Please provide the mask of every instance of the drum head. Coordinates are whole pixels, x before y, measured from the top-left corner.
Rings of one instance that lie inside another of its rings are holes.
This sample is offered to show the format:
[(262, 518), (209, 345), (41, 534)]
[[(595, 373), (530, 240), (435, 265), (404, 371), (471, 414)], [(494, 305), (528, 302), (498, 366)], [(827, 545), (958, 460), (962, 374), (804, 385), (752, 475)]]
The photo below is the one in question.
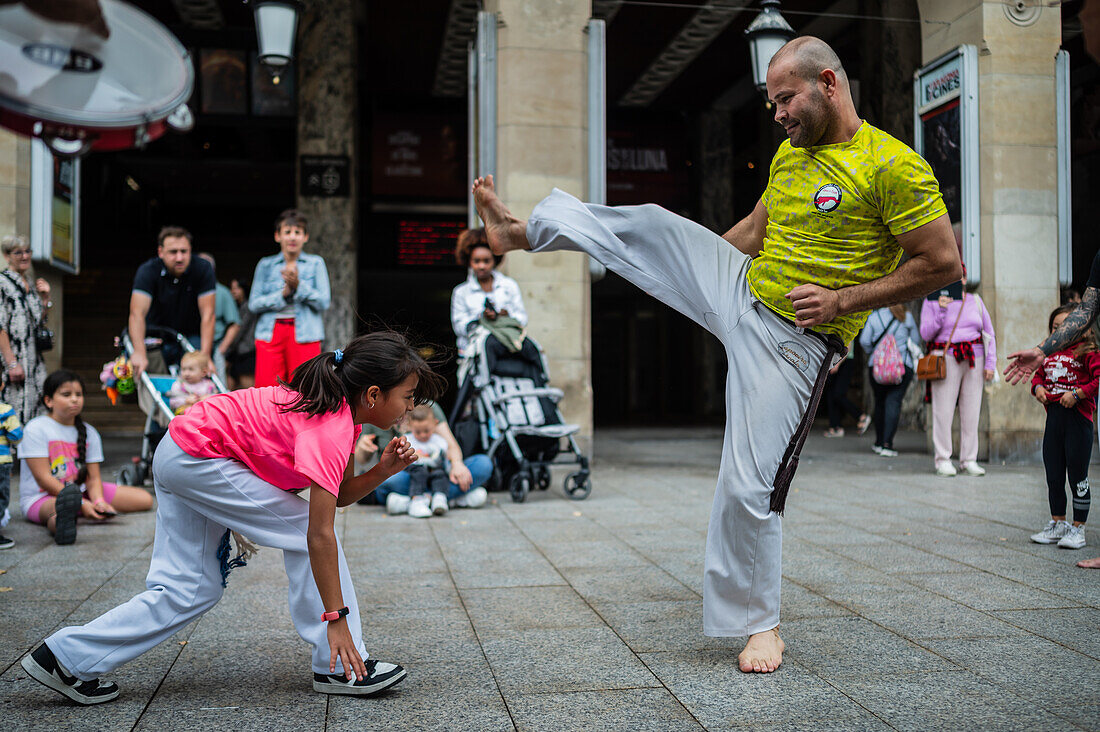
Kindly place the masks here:
[(47, 19), (28, 10), (22, 3), (0, 5), (0, 105), (7, 113), (3, 123), (16, 128), (24, 126), (11, 121), (14, 115), (35, 122), (32, 134), (46, 134), (46, 130), (60, 131), (61, 138), (100, 137), (107, 132), (147, 126), (165, 119), (187, 101), (193, 89), (194, 70), (188, 53), (170, 31), (151, 16), (119, 0), (99, 0), (107, 32), (104, 38), (102, 23), (81, 24)]

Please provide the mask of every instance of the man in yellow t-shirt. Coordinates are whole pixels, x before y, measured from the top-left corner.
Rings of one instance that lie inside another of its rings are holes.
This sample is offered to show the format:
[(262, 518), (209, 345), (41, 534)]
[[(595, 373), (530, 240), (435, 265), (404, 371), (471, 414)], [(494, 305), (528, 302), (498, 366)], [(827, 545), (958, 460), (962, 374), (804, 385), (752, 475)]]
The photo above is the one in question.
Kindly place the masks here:
[[(805, 36), (788, 43), (773, 57), (767, 78), (768, 92), (789, 138), (775, 155), (766, 192), (751, 214), (722, 236), (656, 206), (609, 207), (583, 203), (558, 189), (536, 206), (528, 222), (514, 217), (496, 194), (491, 177), (474, 182), (474, 198), (492, 248), (499, 254), (518, 249), (583, 251), (707, 329), (724, 344), (729, 365), (726, 389), (727, 422), (719, 476), (708, 531), (704, 578), (704, 634), (749, 637), (738, 663), (743, 672), (772, 672), (781, 664), (784, 643), (778, 636), (782, 542), (780, 512), (829, 369), (861, 327), (870, 309), (921, 296), (961, 277), (959, 254), (936, 184), (927, 165), (913, 151), (858, 118), (843, 67), (833, 50), (821, 40)], [(898, 267), (903, 251), (910, 257)]]

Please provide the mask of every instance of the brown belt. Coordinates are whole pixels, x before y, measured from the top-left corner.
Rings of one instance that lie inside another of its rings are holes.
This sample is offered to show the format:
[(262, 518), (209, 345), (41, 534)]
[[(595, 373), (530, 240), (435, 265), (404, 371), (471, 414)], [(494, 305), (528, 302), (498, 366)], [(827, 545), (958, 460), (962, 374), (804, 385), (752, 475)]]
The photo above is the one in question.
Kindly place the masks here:
[[(847, 348), (838, 336), (831, 334), (824, 334), (808, 329), (803, 329), (804, 333), (822, 342), (827, 350), (812, 389), (807, 409), (788, 445), (773, 482), (773, 489), (770, 502), (770, 510), (782, 516), (791, 483), (798, 466), (800, 453), (812, 426), (832, 363), (833, 357), (839, 354), (842, 358), (847, 352)], [(794, 327), (798, 327), (792, 321), (769, 310), (771, 314)]]

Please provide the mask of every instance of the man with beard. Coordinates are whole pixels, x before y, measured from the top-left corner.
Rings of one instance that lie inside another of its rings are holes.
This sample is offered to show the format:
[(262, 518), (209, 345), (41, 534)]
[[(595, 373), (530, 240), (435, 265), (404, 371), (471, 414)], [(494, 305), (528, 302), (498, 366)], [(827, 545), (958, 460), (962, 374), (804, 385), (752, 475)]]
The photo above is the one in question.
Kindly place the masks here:
[(802, 36), (785, 45), (771, 61), (766, 82), (777, 120), (789, 135), (772, 160), (768, 186), (751, 214), (721, 237), (657, 206), (609, 207), (585, 204), (557, 189), (537, 206), (527, 222), (512, 215), (496, 194), (491, 176), (474, 182), (475, 201), (494, 252), (581, 250), (712, 332), (724, 345), (729, 365), (726, 394), (727, 423), (717, 489), (709, 523), (704, 582), (704, 633), (713, 636), (749, 637), (738, 663), (742, 672), (772, 672), (781, 664), (784, 645), (778, 634), (781, 572), (781, 512), (829, 368), (861, 329), (870, 310), (920, 297), (962, 276), (958, 252), (935, 178), (926, 162), (904, 144), (858, 118), (841, 61), (824, 41)]

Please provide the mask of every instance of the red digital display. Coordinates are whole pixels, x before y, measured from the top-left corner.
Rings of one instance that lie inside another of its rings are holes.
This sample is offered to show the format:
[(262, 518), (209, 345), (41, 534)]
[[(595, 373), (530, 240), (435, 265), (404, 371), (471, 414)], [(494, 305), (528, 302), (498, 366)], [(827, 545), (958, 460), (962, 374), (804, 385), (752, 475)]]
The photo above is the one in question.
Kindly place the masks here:
[(454, 251), (458, 235), (467, 227), (464, 221), (435, 221), (402, 219), (397, 222), (398, 265), (439, 266), (455, 266)]

